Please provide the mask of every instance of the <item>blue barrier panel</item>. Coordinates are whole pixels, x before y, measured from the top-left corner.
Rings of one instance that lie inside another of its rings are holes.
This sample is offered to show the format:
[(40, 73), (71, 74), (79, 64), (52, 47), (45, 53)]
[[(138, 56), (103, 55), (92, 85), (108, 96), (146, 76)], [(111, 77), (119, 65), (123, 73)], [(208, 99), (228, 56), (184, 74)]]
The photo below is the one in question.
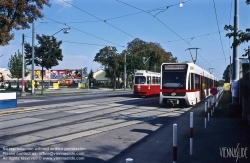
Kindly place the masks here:
[(17, 92), (0, 92), (0, 109), (9, 108), (17, 107)]

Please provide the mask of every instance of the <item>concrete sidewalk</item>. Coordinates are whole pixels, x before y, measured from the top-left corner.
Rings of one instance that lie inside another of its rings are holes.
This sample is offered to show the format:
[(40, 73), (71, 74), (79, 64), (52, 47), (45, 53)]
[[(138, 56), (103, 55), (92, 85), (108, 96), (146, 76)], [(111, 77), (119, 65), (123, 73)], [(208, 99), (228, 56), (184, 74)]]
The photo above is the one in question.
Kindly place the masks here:
[[(178, 133), (177, 140), (177, 162), (184, 163), (236, 163), (250, 163), (250, 129), (247, 123), (243, 123), (241, 119), (235, 118), (210, 117), (210, 121), (206, 123), (208, 127), (204, 128), (204, 101), (203, 101), (180, 117), (170, 121), (169, 118), (164, 118), (156, 120), (153, 124), (162, 124), (162, 128), (149, 135), (143, 140), (130, 147), (117, 156), (106, 162), (109, 163), (124, 163), (127, 158), (133, 158), (135, 163), (142, 163), (146, 162), (151, 163), (160, 163), (173, 162), (172, 153), (173, 138), (172, 136), (173, 130), (173, 125), (175, 122), (178, 126), (177, 133)], [(190, 118), (190, 112), (193, 112), (194, 116), (193, 136), (193, 154), (190, 156), (190, 130), (189, 126)], [(169, 132), (171, 136), (168, 138)]]

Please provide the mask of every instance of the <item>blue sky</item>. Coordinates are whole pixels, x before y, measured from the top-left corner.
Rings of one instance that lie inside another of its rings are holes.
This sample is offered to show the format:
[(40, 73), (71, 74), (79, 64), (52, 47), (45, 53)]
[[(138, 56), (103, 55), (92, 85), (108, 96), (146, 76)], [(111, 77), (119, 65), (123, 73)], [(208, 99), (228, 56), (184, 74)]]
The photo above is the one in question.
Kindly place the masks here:
[[(224, 29), (225, 24), (233, 24), (234, 14), (234, 0), (192, 0), (184, 2), (182, 7), (179, 6), (180, 0), (121, 0), (121, 2), (114, 0), (50, 0), (51, 7), (45, 7), (43, 11), (44, 15), (44, 19), (38, 19), (35, 23), (35, 34), (41, 34), (52, 35), (63, 28), (71, 28), (68, 34), (64, 34), (62, 31), (54, 35), (58, 40), (63, 40), (62, 47), (64, 58), (60, 65), (52, 69), (60, 69), (88, 67), (88, 72), (91, 68), (94, 72), (100, 67), (99, 63), (93, 62), (94, 57), (99, 50), (105, 46), (116, 46), (119, 52), (126, 49), (127, 43), (136, 38), (149, 42), (158, 42), (168, 52), (172, 52), (173, 56), (177, 57), (179, 62), (188, 61), (192, 61), (189, 51), (184, 51), (188, 48), (193, 47), (199, 48), (196, 64), (205, 69), (214, 68), (213, 72), (220, 80), (226, 67), (230, 63), (229, 58), (232, 53), (231, 44), (232, 40), (224, 36), (228, 33)], [(24, 32), (26, 42), (31, 43), (31, 38), (32, 34), (31, 29), (15, 31), (15, 39), (9, 42), (9, 45), (0, 48), (0, 55), (2, 55), (0, 65), (1, 68), (6, 68), (10, 55), (15, 53), (18, 50), (22, 51), (21, 42), (21, 36)], [(239, 27), (242, 31), (250, 27), (250, 22), (249, 18), (250, 12), (250, 6), (245, 5), (245, 0), (239, 0)], [(239, 46), (239, 57), (241, 57), (249, 43)], [(196, 51), (191, 51), (194, 56)], [(148, 13), (142, 11), (152, 11)], [(215, 8), (217, 15), (216, 20)], [(167, 10), (166, 6), (170, 6)], [(220, 35), (218, 29), (220, 30)]]

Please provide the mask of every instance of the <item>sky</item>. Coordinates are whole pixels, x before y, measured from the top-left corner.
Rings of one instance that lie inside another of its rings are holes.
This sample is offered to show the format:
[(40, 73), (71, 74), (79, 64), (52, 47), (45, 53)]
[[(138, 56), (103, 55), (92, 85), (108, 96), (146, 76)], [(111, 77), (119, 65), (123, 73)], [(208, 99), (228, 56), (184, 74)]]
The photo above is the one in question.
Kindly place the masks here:
[[(172, 53), (174, 57), (177, 57), (179, 62), (192, 61), (191, 53), (194, 58), (197, 50), (186, 50), (189, 48), (198, 48), (196, 64), (204, 69), (209, 70), (219, 79), (222, 79), (223, 73), (230, 61), (232, 54), (231, 45), (233, 38), (224, 37), (228, 31), (224, 31), (224, 26), (229, 24), (233, 25), (234, 17), (234, 0), (188, 0), (184, 1), (178, 0), (50, 0), (51, 7), (45, 6), (43, 10), (44, 18), (34, 21), (35, 34), (54, 35), (58, 40), (62, 40), (61, 48), (64, 57), (57, 67), (51, 69), (79, 69), (83, 67), (87, 67), (89, 72), (91, 68), (94, 72), (101, 68), (101, 65), (93, 61), (96, 54), (105, 46), (115, 46), (119, 53), (126, 49), (127, 43), (137, 38), (147, 42), (152, 42), (159, 43), (165, 51)], [(32, 25), (30, 25), (30, 29), (14, 31), (15, 38), (9, 42), (9, 45), (0, 47), (0, 56), (3, 55), (0, 59), (0, 68), (8, 68), (8, 62), (11, 55), (18, 51), (22, 51), (22, 34), (25, 34), (25, 42), (32, 43)], [(245, 31), (246, 28), (250, 28), (250, 6), (246, 5), (244, 0), (239, 0), (239, 29)], [(246, 43), (239, 46), (238, 51), (238, 56), (241, 57), (249, 43)], [(63, 28), (70, 28), (69, 33), (64, 35)], [(41, 69), (37, 66), (36, 69)]]

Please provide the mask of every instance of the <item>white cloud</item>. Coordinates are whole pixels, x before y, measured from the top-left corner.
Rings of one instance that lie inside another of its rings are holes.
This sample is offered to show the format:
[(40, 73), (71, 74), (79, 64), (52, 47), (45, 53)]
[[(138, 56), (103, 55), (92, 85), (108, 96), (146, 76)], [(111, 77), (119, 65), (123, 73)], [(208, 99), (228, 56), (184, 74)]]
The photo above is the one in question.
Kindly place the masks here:
[[(67, 3), (62, 0), (54, 0), (54, 3), (60, 5), (64, 7), (71, 7), (71, 5)], [(72, 4), (73, 2), (73, 0), (64, 0)]]

